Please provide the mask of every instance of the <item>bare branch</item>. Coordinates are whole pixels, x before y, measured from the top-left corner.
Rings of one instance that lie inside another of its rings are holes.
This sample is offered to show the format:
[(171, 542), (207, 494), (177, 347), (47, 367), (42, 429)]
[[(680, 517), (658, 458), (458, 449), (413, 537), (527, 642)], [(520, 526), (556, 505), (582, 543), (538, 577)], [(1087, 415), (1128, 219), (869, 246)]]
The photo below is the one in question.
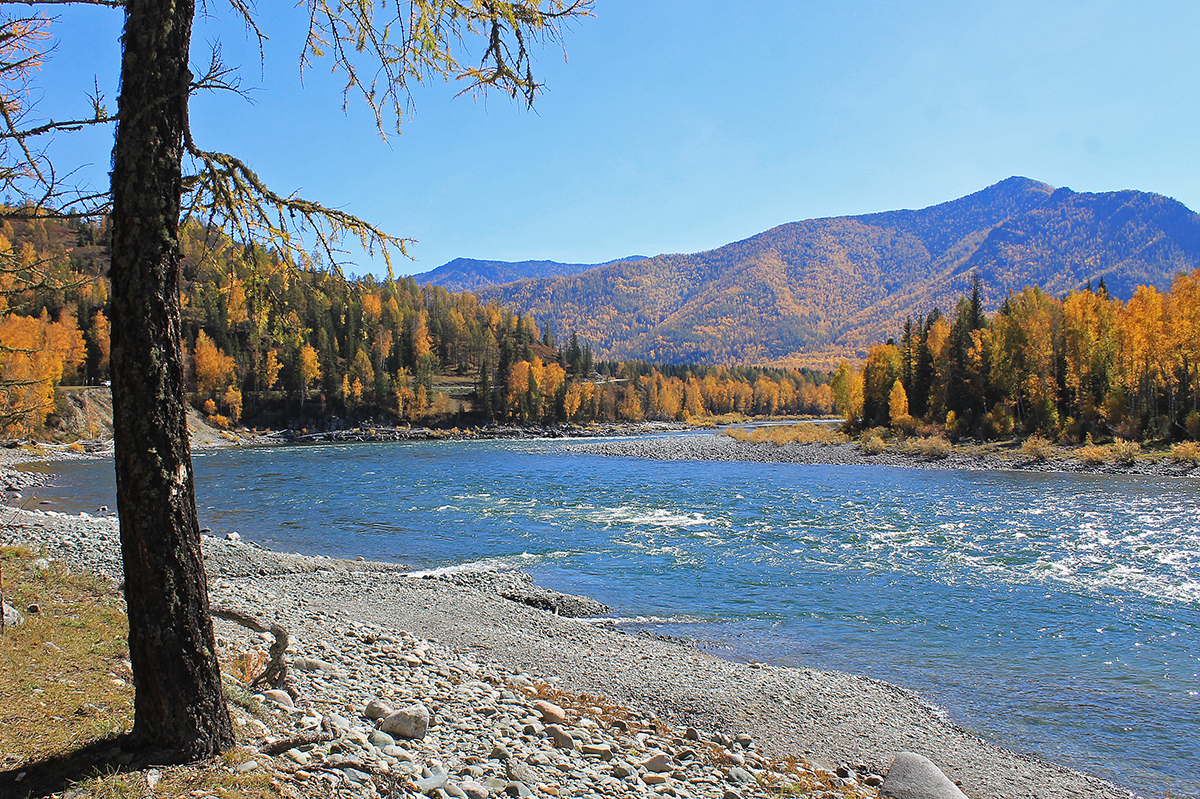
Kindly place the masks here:
[(303, 255), (306, 251), (304, 234), (311, 234), (318, 248), (336, 266), (340, 261), (340, 244), (347, 237), (353, 237), (373, 256), (377, 250), (383, 257), (390, 275), (392, 270), (391, 250), (406, 256), (409, 240), (392, 236), (351, 214), (291, 195), (285, 197), (274, 192), (242, 161), (228, 154), (204, 151), (195, 146), (189, 126), (185, 124), (185, 147), (196, 168), (196, 173), (184, 179), (184, 188), (189, 198), (183, 214), (182, 223), (203, 221), (205, 227), (225, 230), (230, 237), (244, 242), (277, 249), (289, 257)]
[(59, 122), (51, 121), (27, 130), (16, 130), (0, 131), (0, 139), (23, 139), (57, 131), (77, 131), (88, 125), (102, 124), (116, 121), (116, 116), (108, 117), (103, 117)]
[(9, 4), (16, 4), (33, 6), (36, 5), (66, 5), (73, 4), (96, 5), (115, 8), (124, 7), (125, 3), (121, 0), (0, 0), (0, 5)]
[(204, 74), (192, 82), (190, 88), (193, 93), (204, 90), (215, 91), (229, 91), (242, 97), (248, 101), (253, 102), (246, 90), (242, 89), (240, 79), (235, 68), (226, 67), (221, 56), (221, 47), (218, 41), (212, 48), (210, 55), (210, 63)]
[(98, 85), (88, 99), (92, 109), (92, 118), (29, 121), (34, 106), (30, 99), (32, 77), (53, 48), (48, 30), (51, 18), (39, 14), (25, 17), (0, 17), (0, 191), (18, 199), (0, 211), (0, 216), (8, 218), (81, 218), (103, 213), (108, 207), (108, 192), (99, 192), (72, 182), (75, 170), (60, 174), (47, 154), (45, 141), (57, 132), (74, 131), (89, 126), (111, 122), (115, 119), (106, 112)]
[[(403, 114), (411, 105), (411, 86), (436, 77), (466, 82), (461, 93), (480, 93), (493, 87), (531, 104), (543, 86), (533, 78), (529, 42), (560, 40), (560, 24), (565, 20), (590, 15), (593, 0), (410, 0), (389, 11), (386, 0), (309, 0), (309, 30), (301, 56), (302, 71), (324, 56), (333, 59), (334, 70), (345, 74), (344, 101), (348, 105), (351, 93), (362, 98), (374, 114), (378, 130), (385, 134), (385, 124), (394, 118), (395, 131), (399, 131)], [(486, 44), (478, 66), (464, 65), (454, 51), (464, 48), (467, 38), (481, 37)]]

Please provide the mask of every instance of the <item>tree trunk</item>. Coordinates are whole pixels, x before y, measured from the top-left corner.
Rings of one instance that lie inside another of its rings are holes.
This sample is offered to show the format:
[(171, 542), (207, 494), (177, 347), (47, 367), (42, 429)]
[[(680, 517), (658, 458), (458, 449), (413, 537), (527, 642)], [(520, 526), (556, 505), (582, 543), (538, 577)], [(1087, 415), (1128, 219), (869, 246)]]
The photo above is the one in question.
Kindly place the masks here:
[(178, 230), (180, 213), (182, 144), (189, 90), (188, 58), (194, 0), (131, 0), (127, 2), (118, 126), (113, 163), (111, 360), (117, 492), (129, 625), (130, 656), (135, 686), (135, 718), (132, 743), (149, 761), (178, 762), (208, 757), (232, 746), (233, 736), (216, 657), (195, 505), (187, 426), (180, 323)]

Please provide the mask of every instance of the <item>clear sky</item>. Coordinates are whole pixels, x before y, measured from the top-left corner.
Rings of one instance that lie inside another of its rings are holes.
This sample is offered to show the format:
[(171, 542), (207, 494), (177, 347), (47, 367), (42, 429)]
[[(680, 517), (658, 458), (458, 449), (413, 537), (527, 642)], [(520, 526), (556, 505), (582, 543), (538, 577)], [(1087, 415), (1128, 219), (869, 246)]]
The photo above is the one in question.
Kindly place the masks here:
[[(921, 207), (970, 193), (1013, 174), (1085, 192), (1133, 188), (1166, 194), (1200, 210), (1200, 4), (1193, 2), (1067, 0), (991, 3), (660, 0), (596, 0), (594, 18), (577, 21), (565, 33), (565, 46), (539, 49), (534, 70), (548, 86), (532, 112), (497, 94), (478, 102), (441, 83), (420, 89), (402, 135), (382, 142), (360, 102), (343, 112), (339, 84), (322, 66), (299, 77), (298, 60), (305, 7), (267, 0), (258, 7), (268, 41), (264, 62), (221, 0), (211, 0), (192, 43), (197, 72), (218, 39), (228, 63), (240, 66), (255, 103), (229, 95), (197, 97), (191, 121), (199, 146), (240, 155), (274, 188), (344, 208), (394, 233), (419, 239), (397, 273), (427, 271), (457, 256), (506, 260), (541, 259), (591, 263), (629, 255), (706, 250), (796, 219)], [(121, 13), (100, 8), (55, 7), (62, 42), (40, 80), (45, 114), (79, 111), (94, 75), (115, 109)], [(54, 151), (60, 162), (88, 163), (83, 173), (104, 184), (112, 130), (58, 138)], [(349, 272), (381, 271), (379, 264), (355, 253)]]

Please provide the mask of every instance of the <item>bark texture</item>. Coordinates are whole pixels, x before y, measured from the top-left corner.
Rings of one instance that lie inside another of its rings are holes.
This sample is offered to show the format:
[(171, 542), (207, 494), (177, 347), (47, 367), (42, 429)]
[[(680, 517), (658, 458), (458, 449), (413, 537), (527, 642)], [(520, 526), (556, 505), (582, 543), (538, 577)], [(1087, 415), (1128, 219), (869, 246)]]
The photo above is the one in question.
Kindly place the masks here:
[(194, 0), (127, 0), (118, 126), (113, 162), (111, 357), (117, 491), (129, 624), (130, 657), (135, 685), (135, 720), (132, 741), (148, 761), (179, 762), (211, 756), (232, 746), (233, 736), (216, 657), (196, 512), (186, 417), (186, 399), (181, 348), (178, 234), (181, 194), (182, 143), (191, 78), (188, 60)]

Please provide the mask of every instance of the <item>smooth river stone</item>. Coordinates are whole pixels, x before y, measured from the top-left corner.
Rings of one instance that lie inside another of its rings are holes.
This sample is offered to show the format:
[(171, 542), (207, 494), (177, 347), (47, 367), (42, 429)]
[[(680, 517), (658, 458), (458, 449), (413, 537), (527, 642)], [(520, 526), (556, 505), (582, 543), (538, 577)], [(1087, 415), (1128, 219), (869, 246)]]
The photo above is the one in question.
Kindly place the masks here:
[(380, 729), (390, 735), (407, 739), (423, 739), (427, 733), (430, 717), (429, 710), (422, 704), (416, 703), (405, 708), (393, 712), (383, 719), (380, 724)]
[(928, 758), (922, 755), (910, 752), (902, 752), (895, 757), (880, 790), (881, 795), (898, 799), (967, 799), (964, 793)]

